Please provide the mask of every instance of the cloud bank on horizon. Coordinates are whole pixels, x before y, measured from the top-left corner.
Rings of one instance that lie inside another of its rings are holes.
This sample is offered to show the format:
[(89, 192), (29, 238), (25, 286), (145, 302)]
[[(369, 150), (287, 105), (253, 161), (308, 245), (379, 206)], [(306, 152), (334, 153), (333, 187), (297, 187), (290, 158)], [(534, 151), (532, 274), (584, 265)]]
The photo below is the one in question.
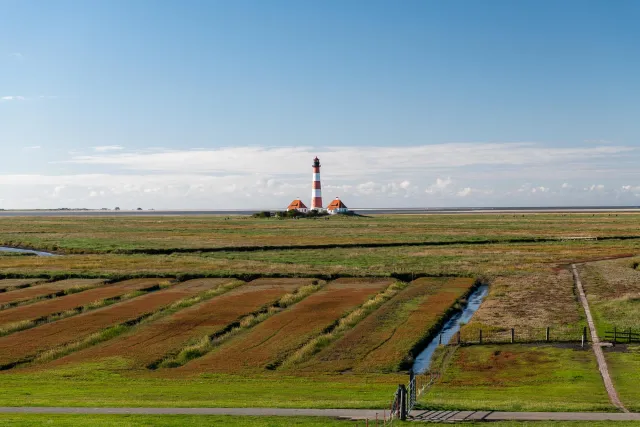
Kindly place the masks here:
[(66, 168), (68, 172), (63, 174), (0, 174), (0, 196), (4, 208), (109, 207), (171, 209), (283, 209), (294, 197), (309, 198), (311, 187), (311, 161), (316, 154), (321, 160), (324, 201), (340, 196), (349, 206), (356, 208), (388, 207), (618, 205), (637, 204), (640, 200), (640, 187), (634, 166), (640, 158), (637, 148), (610, 144), (586, 144), (581, 147), (550, 147), (530, 143), (457, 143), (385, 147), (233, 147), (213, 149), (153, 149), (129, 151), (119, 145), (90, 147), (83, 153), (74, 152), (65, 159), (50, 163)]

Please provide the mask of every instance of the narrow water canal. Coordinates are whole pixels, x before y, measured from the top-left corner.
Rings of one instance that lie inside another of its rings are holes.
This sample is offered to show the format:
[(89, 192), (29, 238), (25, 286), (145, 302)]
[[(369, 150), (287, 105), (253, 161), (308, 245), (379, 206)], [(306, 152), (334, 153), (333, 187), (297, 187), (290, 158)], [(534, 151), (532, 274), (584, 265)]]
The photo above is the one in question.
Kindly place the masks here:
[(446, 322), (440, 331), (428, 345), (417, 357), (412, 368), (414, 373), (418, 374), (426, 372), (429, 369), (434, 352), (438, 348), (440, 341), (440, 335), (442, 335), (442, 344), (448, 344), (453, 337), (460, 329), (462, 324), (468, 323), (472, 316), (479, 308), (483, 300), (488, 293), (488, 285), (481, 285), (469, 296), (467, 305), (461, 311), (457, 313)]
[(27, 253), (32, 253), (39, 256), (55, 256), (55, 254), (47, 252), (38, 251), (26, 249), (13, 248), (9, 247), (1, 247), (0, 245), (0, 251), (8, 252)]

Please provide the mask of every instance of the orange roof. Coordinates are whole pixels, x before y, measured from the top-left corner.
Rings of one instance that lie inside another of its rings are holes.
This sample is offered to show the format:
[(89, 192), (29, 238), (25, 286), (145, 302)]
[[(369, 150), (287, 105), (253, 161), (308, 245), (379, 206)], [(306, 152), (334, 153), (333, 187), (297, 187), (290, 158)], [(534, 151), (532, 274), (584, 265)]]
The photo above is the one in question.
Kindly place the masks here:
[(296, 199), (288, 206), (287, 210), (308, 209), (300, 199)]
[(337, 198), (331, 202), (327, 207), (327, 210), (332, 210), (341, 208), (343, 209), (347, 209), (347, 206), (338, 198)]

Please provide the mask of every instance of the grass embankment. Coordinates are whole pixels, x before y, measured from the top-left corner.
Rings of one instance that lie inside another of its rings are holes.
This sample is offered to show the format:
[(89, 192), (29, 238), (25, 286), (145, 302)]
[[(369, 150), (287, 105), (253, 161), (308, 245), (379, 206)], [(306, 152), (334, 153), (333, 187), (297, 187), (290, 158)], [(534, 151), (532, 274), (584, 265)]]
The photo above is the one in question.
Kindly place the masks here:
[[(284, 427), (292, 426), (309, 427), (356, 427), (357, 423), (346, 420), (340, 420), (322, 417), (263, 417), (184, 415), (90, 415), (86, 414), (68, 415), (0, 414), (0, 423), (4, 426), (18, 427), (29, 426), (75, 426), (110, 427), (116, 426), (125, 427), (148, 427), (153, 426), (157, 427), (174, 426), (188, 427), (193, 426), (215, 426)], [(358, 424), (363, 426), (363, 421)]]
[(420, 403), (430, 409), (463, 410), (549, 411), (611, 411), (616, 410), (610, 403), (597, 368), (595, 357), (588, 347), (584, 350), (549, 346), (509, 345), (483, 346), (462, 347), (458, 349), (444, 375), (421, 399)]
[[(258, 427), (286, 427), (290, 426), (311, 427), (363, 427), (367, 424), (363, 420), (358, 422), (321, 417), (271, 417), (180, 415), (66, 415), (0, 414), (0, 423), (7, 426), (15, 427), (38, 426), (44, 425), (57, 426), (84, 426), (109, 427), (114, 426), (141, 427), (155, 426), (159, 427), (172, 426), (235, 426)], [(639, 422), (631, 422), (555, 421), (537, 421), (533, 422), (492, 422), (490, 426), (499, 427), (572, 427), (586, 426), (590, 427), (621, 426), (637, 426)], [(416, 423), (395, 421), (394, 425), (410, 426)], [(483, 423), (465, 423), (465, 425), (487, 425)], [(375, 421), (371, 420), (369, 424), (374, 425)]]
[(240, 217), (207, 216), (125, 217), (21, 217), (3, 218), (0, 222), (0, 245), (31, 248), (68, 253), (100, 253), (176, 249), (200, 249), (228, 247), (300, 245), (312, 241), (316, 244), (361, 244), (435, 242), (529, 239), (533, 238), (633, 236), (637, 236), (637, 214), (533, 214), (408, 215), (394, 215), (365, 217), (331, 217), (327, 220), (278, 221)]
[(289, 376), (275, 371), (257, 375), (200, 374), (176, 376), (163, 370), (152, 372), (128, 371), (129, 362), (112, 359), (107, 362), (77, 364), (43, 370), (19, 370), (0, 373), (0, 401), (3, 406), (159, 407), (277, 407), (300, 408), (359, 408), (372, 409), (388, 407), (395, 389), (399, 383), (406, 382), (407, 375), (334, 375)]
[[(343, 427), (365, 427), (366, 421), (353, 421), (319, 417), (261, 417), (237, 416), (160, 415), (13, 415), (0, 415), (0, 421), (4, 425), (15, 427), (48, 425), (55, 426), (122, 426), (132, 427), (165, 426), (235, 426), (258, 427), (286, 427), (290, 426), (311, 427)], [(586, 426), (590, 427), (623, 426), (638, 426), (638, 422), (550, 421), (536, 421), (534, 422), (492, 422), (490, 426), (501, 427), (573, 427)], [(394, 425), (410, 426), (416, 423), (395, 421)], [(487, 425), (483, 423), (465, 423), (465, 425)], [(371, 420), (369, 424), (374, 425), (375, 421)]]

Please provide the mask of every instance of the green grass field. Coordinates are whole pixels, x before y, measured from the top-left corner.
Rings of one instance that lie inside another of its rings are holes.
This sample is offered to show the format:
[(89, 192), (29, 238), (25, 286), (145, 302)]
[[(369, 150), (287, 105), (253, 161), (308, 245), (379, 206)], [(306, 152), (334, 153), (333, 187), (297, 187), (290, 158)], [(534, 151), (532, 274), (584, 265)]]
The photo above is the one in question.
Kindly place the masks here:
[[(262, 417), (240, 416), (164, 415), (46, 415), (42, 414), (28, 415), (0, 414), (0, 423), (5, 426), (17, 427), (36, 426), (58, 426), (71, 427), (80, 426), (154, 427), (177, 426), (235, 426), (258, 427), (287, 427), (291, 426), (310, 427), (366, 427), (366, 421), (355, 421), (339, 420), (321, 417)], [(596, 427), (621, 426), (625, 427), (640, 425), (638, 422), (586, 422), (582, 421), (568, 422), (537, 422), (492, 422), (490, 426), (499, 427), (577, 427), (581, 426)], [(394, 425), (410, 426), (416, 423), (395, 421)], [(464, 425), (486, 425), (486, 423), (464, 423)], [(368, 425), (375, 425), (375, 421), (370, 421)]]
[(583, 350), (547, 346), (511, 345), (487, 346), (460, 347), (455, 355), (443, 378), (421, 399), (421, 404), (428, 408), (447, 409), (529, 411), (613, 411), (614, 407), (610, 404), (596, 366), (595, 357), (589, 349)]
[[(449, 276), (488, 279), (491, 283), (490, 294), (464, 331), (517, 329), (542, 331), (545, 326), (581, 328), (585, 317), (575, 297), (572, 280), (566, 266), (574, 262), (587, 262), (584, 281), (600, 330), (614, 324), (637, 325), (640, 280), (629, 280), (640, 274), (632, 265), (640, 251), (639, 214), (601, 214), (529, 214), (407, 215), (311, 220), (263, 220), (238, 217), (97, 217), (0, 218), (0, 244), (30, 247), (67, 254), (59, 257), (0, 256), (0, 274), (4, 277), (92, 277), (117, 278), (155, 276), (184, 279), (190, 277), (307, 277), (327, 279), (343, 276), (394, 277), (408, 281), (417, 276)], [(398, 383), (407, 382), (405, 374), (302, 373), (287, 369), (248, 376), (213, 374), (181, 376), (167, 368), (154, 371), (132, 369), (123, 360), (113, 359), (97, 363), (41, 368), (35, 366), (1, 372), (0, 405), (143, 406), (247, 406), (386, 408)], [(433, 408), (528, 410), (611, 410), (591, 353), (563, 348), (526, 345), (462, 347), (442, 379), (421, 402)], [(607, 354), (623, 400), (629, 407), (638, 408), (640, 397), (632, 390), (639, 356), (636, 352)], [(554, 239), (582, 236), (625, 239), (563, 241)], [(298, 245), (311, 243), (327, 247), (297, 250)], [(239, 251), (246, 246), (264, 250)], [(625, 259), (599, 262), (594, 261), (621, 257)], [(375, 247), (380, 244), (396, 244), (401, 246)], [(330, 247), (354, 244), (358, 247)]]
[(0, 406), (60, 406), (125, 407), (246, 407), (333, 408), (337, 407), (373, 409), (387, 407), (398, 383), (406, 381), (406, 375), (315, 375), (305, 376), (276, 373), (255, 374), (250, 376), (221, 374), (179, 375), (167, 371), (152, 373), (130, 370), (123, 361), (114, 359), (101, 363), (81, 364), (45, 370), (26, 370), (1, 373)]
[(64, 252), (93, 253), (147, 249), (165, 249), (180, 248), (187, 249), (256, 246), (294, 246), (308, 244), (358, 244), (436, 242), (525, 239), (570, 236), (639, 236), (635, 214), (608, 214), (528, 214), (403, 215), (363, 217), (333, 217), (327, 220), (285, 220), (214, 216), (94, 217), (13, 217), (0, 219), (0, 243), (4, 245), (25, 246)]

